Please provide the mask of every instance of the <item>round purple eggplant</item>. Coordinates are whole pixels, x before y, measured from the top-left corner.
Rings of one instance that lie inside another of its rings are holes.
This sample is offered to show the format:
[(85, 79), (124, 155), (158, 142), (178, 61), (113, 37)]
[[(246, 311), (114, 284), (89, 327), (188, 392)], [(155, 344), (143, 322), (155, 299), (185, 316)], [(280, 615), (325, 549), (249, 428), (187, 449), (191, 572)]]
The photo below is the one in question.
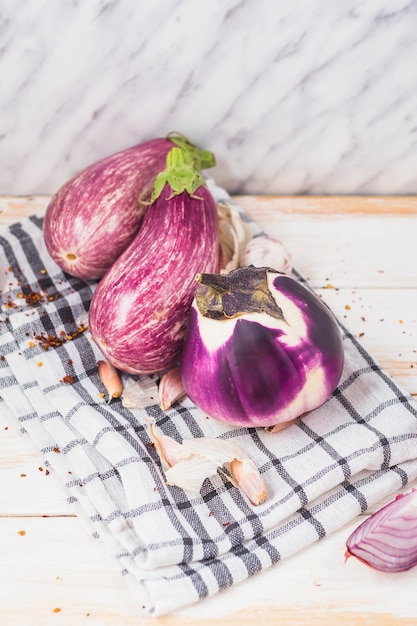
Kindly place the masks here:
[(181, 371), (184, 388), (190, 399), (211, 417), (237, 426), (258, 427), (280, 430), (280, 424), (292, 421), (322, 404), (332, 394), (340, 379), (344, 361), (344, 351), (341, 333), (334, 317), (327, 307), (309, 290), (293, 278), (271, 268), (240, 267), (226, 275), (202, 275), (197, 277), (199, 283), (192, 306), (181, 359)]

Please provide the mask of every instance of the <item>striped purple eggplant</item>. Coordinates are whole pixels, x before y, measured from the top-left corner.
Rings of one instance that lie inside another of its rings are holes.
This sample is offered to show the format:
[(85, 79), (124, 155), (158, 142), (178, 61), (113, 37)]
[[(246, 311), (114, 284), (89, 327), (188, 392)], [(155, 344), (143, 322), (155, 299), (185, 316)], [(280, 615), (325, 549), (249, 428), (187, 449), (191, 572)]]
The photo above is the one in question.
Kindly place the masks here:
[(226, 275), (203, 275), (196, 277), (199, 283), (192, 306), (181, 359), (181, 374), (185, 391), (192, 401), (213, 418), (238, 426), (253, 427), (266, 427), (273, 431), (282, 430), (282, 423), (287, 424), (322, 404), (336, 388), (342, 373), (344, 354), (341, 332), (331, 312), (313, 293), (290, 276), (270, 268), (240, 267)]
[(180, 354), (189, 311), (196, 287), (195, 275), (202, 271), (217, 271), (219, 259), (218, 215), (215, 201), (201, 177), (190, 164), (184, 162), (182, 149), (174, 148), (169, 152), (167, 171), (158, 177), (154, 187), (153, 201), (146, 213), (140, 230), (130, 245), (117, 260), (99, 283), (92, 299), (89, 315), (89, 327), (94, 340), (110, 363), (122, 371), (136, 374), (158, 372), (172, 365)]
[(197, 149), (182, 135), (171, 133), (165, 138), (155, 138), (107, 157), (86, 168), (63, 185), (52, 197), (46, 211), (43, 229), (45, 243), (50, 255), (62, 269), (72, 275), (85, 279), (100, 279), (131, 242), (140, 227), (157, 175), (164, 170), (167, 156), (172, 147), (178, 145), (192, 154), (198, 166), (204, 168), (214, 166), (214, 155), (206, 151)]

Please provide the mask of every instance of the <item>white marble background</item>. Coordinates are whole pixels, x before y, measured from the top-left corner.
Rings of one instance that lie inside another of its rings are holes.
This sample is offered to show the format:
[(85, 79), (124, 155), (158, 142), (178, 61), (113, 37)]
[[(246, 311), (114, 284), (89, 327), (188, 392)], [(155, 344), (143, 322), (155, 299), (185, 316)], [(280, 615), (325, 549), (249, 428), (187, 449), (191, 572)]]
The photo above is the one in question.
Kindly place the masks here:
[(212, 174), (229, 192), (260, 194), (417, 194), (417, 0), (400, 0), (71, 0), (0, 0), (0, 194), (47, 194), (55, 192), (71, 175), (100, 158), (151, 137), (164, 135), (171, 130), (180, 130), (197, 143), (215, 152), (218, 164)]

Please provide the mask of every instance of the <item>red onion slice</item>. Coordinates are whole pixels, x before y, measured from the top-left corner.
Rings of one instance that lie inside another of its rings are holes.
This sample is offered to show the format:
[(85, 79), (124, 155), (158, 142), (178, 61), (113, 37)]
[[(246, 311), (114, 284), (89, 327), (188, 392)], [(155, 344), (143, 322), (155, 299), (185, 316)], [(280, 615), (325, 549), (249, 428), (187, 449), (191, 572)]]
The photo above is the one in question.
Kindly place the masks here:
[(411, 492), (397, 496), (397, 498), (377, 511), (355, 529), (346, 542), (346, 557), (353, 556), (375, 569), (387, 572), (400, 572), (408, 570), (417, 565), (417, 492), (414, 488)]

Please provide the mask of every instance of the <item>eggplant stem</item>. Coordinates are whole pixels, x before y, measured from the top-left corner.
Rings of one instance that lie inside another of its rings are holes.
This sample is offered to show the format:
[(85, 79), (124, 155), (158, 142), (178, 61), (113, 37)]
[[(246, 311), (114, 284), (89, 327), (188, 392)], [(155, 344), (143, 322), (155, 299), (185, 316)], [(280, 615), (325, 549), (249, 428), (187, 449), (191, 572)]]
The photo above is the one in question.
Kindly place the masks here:
[(268, 287), (268, 273), (272, 272), (278, 274), (280, 273), (265, 267), (259, 268), (251, 265), (234, 269), (228, 274), (197, 274), (196, 280), (200, 285), (195, 292), (196, 304), (201, 314), (205, 317), (218, 320), (238, 317), (247, 313), (265, 313), (277, 319), (285, 321), (282, 309), (278, 306)]
[(168, 133), (167, 138), (173, 143), (187, 152), (194, 158), (196, 169), (201, 170), (210, 168), (216, 165), (215, 155), (210, 151), (198, 148), (186, 137), (182, 134), (173, 130), (172, 132)]
[(167, 200), (186, 191), (192, 198), (198, 198), (194, 193), (199, 187), (206, 185), (203, 177), (196, 167), (196, 160), (193, 154), (179, 147), (174, 146), (167, 154), (166, 163), (166, 169), (158, 174), (155, 180), (152, 192), (151, 203), (155, 202), (160, 196), (166, 184), (168, 184), (172, 191)]

